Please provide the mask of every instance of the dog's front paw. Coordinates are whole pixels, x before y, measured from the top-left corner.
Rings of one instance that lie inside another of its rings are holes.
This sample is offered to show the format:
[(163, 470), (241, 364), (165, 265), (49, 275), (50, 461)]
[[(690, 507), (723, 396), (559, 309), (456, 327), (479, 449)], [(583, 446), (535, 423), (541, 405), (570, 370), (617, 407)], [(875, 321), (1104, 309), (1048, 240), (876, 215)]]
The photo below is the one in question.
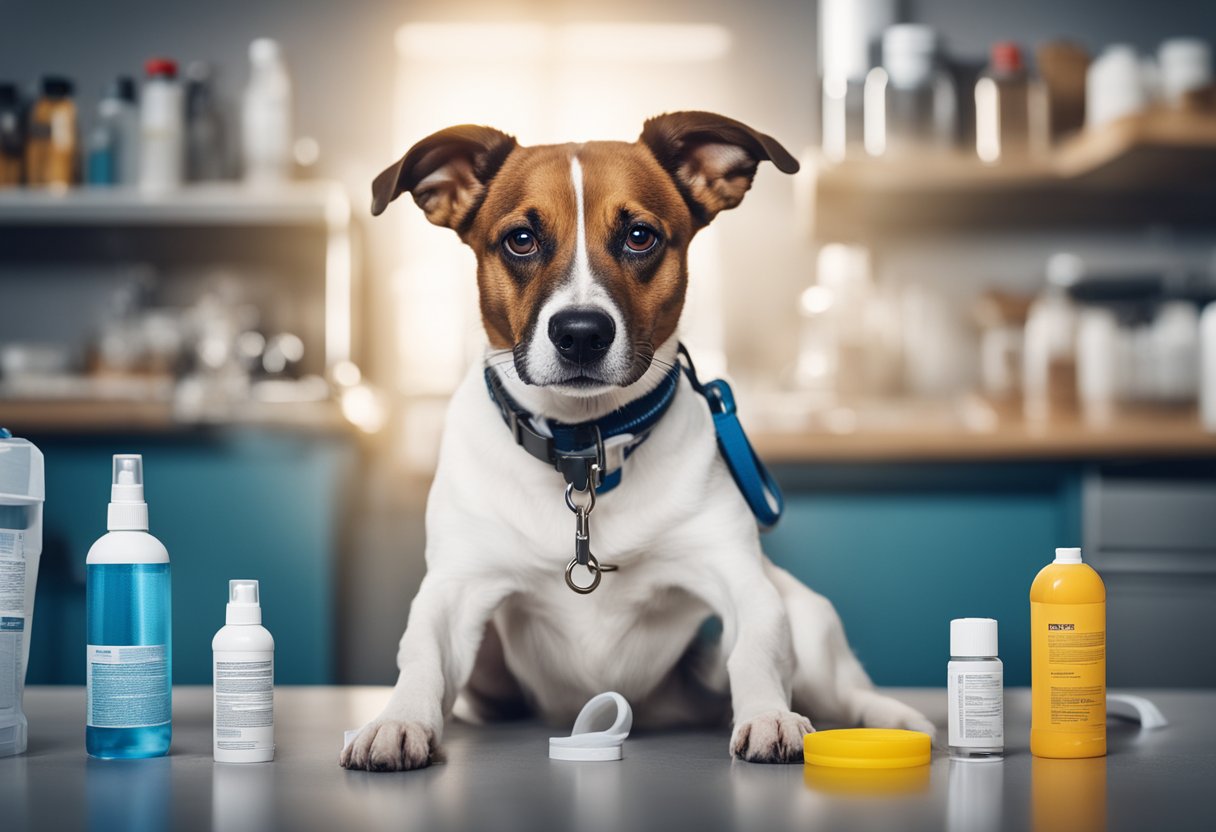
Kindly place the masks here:
[(782, 763), (801, 762), (803, 758), (803, 736), (814, 731), (809, 719), (796, 713), (788, 711), (770, 711), (755, 716), (736, 725), (732, 735), (730, 748), (732, 756), (749, 762), (768, 763)]
[(387, 771), (401, 771), (422, 768), (441, 760), (441, 751), (438, 745), (436, 732), (428, 726), (419, 722), (408, 722), (391, 719), (378, 718), (362, 728), (354, 740), (341, 751), (339, 762), (343, 768), (382, 772)]

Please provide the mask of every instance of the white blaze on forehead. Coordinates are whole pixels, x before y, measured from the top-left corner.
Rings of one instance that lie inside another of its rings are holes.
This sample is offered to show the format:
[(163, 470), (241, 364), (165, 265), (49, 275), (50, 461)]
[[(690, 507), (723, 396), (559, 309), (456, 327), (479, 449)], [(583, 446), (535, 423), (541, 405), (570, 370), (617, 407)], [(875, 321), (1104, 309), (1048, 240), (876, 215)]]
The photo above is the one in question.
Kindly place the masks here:
[(577, 155), (572, 154), (570, 167), (576, 210), (576, 227), (575, 254), (568, 276), (543, 304), (531, 333), (526, 353), (529, 374), (539, 386), (558, 383), (569, 374), (547, 334), (549, 323), (554, 314), (567, 309), (598, 309), (611, 317), (615, 327), (615, 339), (601, 362), (599, 369), (609, 381), (623, 377), (631, 368), (632, 356), (627, 328), (622, 313), (607, 290), (594, 276), (589, 256), (583, 169)]
[(593, 281), (587, 246), (585, 195), (584, 196), (583, 171), (577, 155), (571, 155), (571, 176), (575, 196), (577, 224), (575, 257), (572, 269), (573, 289), (576, 302), (583, 303), (588, 302)]

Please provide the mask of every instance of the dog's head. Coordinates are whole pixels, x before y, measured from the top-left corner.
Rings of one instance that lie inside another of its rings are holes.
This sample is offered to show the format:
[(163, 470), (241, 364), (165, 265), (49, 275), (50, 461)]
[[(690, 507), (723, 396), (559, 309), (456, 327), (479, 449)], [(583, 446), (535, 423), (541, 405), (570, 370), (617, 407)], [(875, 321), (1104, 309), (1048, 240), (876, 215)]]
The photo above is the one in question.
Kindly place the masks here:
[(409, 192), (431, 222), (454, 229), (477, 254), (481, 315), (492, 347), (512, 351), (519, 379), (529, 384), (553, 387), (577, 396), (634, 383), (649, 368), (655, 349), (673, 335), (682, 309), (687, 281), (687, 248), (693, 236), (722, 210), (738, 206), (751, 184), (760, 161), (772, 161), (782, 172), (796, 173), (799, 163), (773, 138), (732, 119), (705, 112), (676, 112), (649, 119), (636, 143), (610, 142), (522, 147), (511, 136), (489, 127), (467, 125), (448, 128), (423, 139), (373, 181), (372, 214), (380, 214), (401, 192)]

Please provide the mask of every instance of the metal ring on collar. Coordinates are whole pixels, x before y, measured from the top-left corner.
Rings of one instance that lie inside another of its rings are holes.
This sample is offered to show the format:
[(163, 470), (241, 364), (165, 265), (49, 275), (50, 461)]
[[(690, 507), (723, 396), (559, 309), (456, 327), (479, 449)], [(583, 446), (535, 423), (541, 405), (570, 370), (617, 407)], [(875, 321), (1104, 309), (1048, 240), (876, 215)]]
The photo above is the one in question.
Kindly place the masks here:
[(586, 586), (580, 586), (573, 579), (572, 574), (577, 562), (577, 558), (571, 558), (565, 570), (565, 580), (569, 588), (579, 594), (589, 594), (597, 588), (602, 578), (602, 570), (596, 558), (592, 554), (586, 567), (592, 573), (592, 582)]
[(587, 501), (585, 505), (581, 506), (575, 502), (573, 496), (576, 490), (572, 482), (566, 486), (565, 493), (565, 503), (572, 512), (577, 513), (581, 510), (588, 514), (594, 509), (596, 501), (595, 487), (591, 486), (585, 491), (579, 491), (578, 493), (587, 495)]

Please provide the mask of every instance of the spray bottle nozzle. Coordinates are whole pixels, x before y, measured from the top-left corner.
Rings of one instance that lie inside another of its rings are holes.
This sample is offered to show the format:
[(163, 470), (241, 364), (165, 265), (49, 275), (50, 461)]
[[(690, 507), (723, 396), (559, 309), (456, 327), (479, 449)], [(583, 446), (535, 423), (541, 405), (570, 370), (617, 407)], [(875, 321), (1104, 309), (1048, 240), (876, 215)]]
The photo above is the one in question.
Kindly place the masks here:
[(112, 502), (143, 502), (143, 473), (142, 456), (137, 454), (118, 454), (113, 457)]
[(259, 584), (257, 580), (230, 580), (230, 596), (229, 603), (236, 604), (246, 604), (259, 605)]
[(114, 484), (125, 485), (134, 485), (138, 484), (139, 474), (137, 463), (137, 458), (123, 457), (115, 457), (115, 469)]
[(113, 458), (112, 485), (107, 527), (111, 530), (147, 530), (147, 511), (144, 492), (142, 455), (136, 454), (116, 454)]
[(226, 611), (226, 624), (259, 624), (261, 620), (259, 581), (249, 579), (238, 579), (229, 581), (229, 599)]

